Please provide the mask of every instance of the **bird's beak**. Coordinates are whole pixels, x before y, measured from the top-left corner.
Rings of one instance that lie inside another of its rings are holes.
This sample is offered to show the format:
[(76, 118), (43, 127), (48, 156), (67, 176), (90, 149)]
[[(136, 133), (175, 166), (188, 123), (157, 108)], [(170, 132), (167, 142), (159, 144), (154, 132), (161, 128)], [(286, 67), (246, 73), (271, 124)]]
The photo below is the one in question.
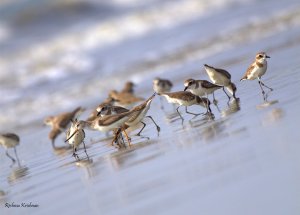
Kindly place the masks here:
[(188, 87), (186, 87), (185, 86), (184, 91), (186, 91)]
[(270, 56), (266, 56), (266, 58), (272, 58)]
[(101, 112), (100, 110), (97, 114), (97, 118), (101, 113)]

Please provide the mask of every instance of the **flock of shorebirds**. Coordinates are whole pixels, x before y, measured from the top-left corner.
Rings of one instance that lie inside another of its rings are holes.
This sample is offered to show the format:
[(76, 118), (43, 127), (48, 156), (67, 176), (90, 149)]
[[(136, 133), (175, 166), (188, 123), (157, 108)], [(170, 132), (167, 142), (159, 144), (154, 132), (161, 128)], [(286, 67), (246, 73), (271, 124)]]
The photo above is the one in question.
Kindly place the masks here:
[[(86, 150), (84, 141), (85, 137), (85, 128), (101, 131), (106, 133), (112, 131), (114, 135), (112, 141), (112, 145), (119, 147), (125, 146), (125, 142), (122, 133), (125, 135), (128, 145), (130, 145), (131, 140), (127, 132), (129, 129), (134, 130), (142, 126), (137, 135), (140, 135), (146, 125), (143, 119), (148, 118), (154, 123), (159, 134), (160, 128), (151, 116), (146, 115), (156, 94), (160, 96), (161, 100), (161, 108), (163, 108), (162, 97), (165, 97), (168, 102), (178, 106), (176, 110), (182, 121), (184, 120), (178, 109), (182, 106), (185, 106), (185, 113), (197, 116), (201, 114), (192, 113), (188, 111), (187, 107), (193, 105), (199, 105), (206, 109), (206, 113), (200, 113), (213, 117), (213, 115), (210, 107), (211, 103), (207, 96), (211, 93), (213, 97), (213, 104), (218, 104), (213, 93), (221, 88), (229, 99), (236, 99), (236, 86), (231, 80), (231, 74), (226, 70), (217, 68), (204, 64), (205, 70), (211, 81), (203, 80), (187, 79), (184, 83), (184, 91), (170, 92), (174, 85), (168, 80), (157, 78), (153, 81), (153, 86), (154, 94), (144, 101), (144, 99), (134, 95), (133, 82), (127, 82), (123, 90), (119, 92), (114, 90), (110, 92), (107, 99), (96, 108), (86, 120), (77, 120), (77, 116), (84, 110), (80, 106), (71, 112), (62, 113), (56, 116), (49, 116), (43, 122), (53, 128), (48, 135), (55, 149), (55, 141), (56, 137), (67, 129), (65, 141), (73, 147), (73, 156), (78, 160), (77, 148), (83, 143), (85, 154)], [(261, 81), (261, 77), (266, 73), (267, 67), (267, 58), (269, 58), (265, 52), (260, 52), (256, 54), (255, 60), (250, 66), (241, 80), (253, 80), (257, 79), (264, 99), (266, 101), (264, 87), (272, 91), (273, 89), (267, 86)], [(14, 148), (17, 160), (18, 159), (15, 147), (19, 144), (20, 138), (15, 133), (5, 133), (0, 135), (0, 143), (6, 150), (6, 154), (13, 162), (17, 161), (8, 153), (7, 148)], [(143, 102), (142, 103), (130, 109), (126, 109), (139, 102)]]

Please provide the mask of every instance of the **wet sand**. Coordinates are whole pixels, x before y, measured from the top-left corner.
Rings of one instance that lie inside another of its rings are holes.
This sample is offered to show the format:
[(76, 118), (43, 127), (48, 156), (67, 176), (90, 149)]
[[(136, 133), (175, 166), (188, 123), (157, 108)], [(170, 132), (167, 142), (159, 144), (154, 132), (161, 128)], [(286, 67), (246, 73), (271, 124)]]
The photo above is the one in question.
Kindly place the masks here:
[[(183, 89), (183, 80), (192, 77), (200, 79), (207, 79), (202, 66), (205, 63), (227, 68), (231, 73), (238, 90), (237, 95), (241, 100), (228, 102), (222, 90), (216, 93), (220, 111), (212, 104), (212, 110), (215, 116), (214, 120), (201, 116), (195, 117), (185, 114), (182, 107), (181, 112), (185, 120), (183, 124), (171, 105), (164, 100), (165, 109), (161, 110), (158, 95), (151, 106), (149, 113), (161, 128), (159, 137), (152, 122), (146, 120), (147, 126), (143, 133), (144, 137), (134, 137), (136, 131), (131, 133), (132, 146), (119, 150), (110, 146), (111, 139), (106, 138), (104, 134), (94, 131), (86, 131), (86, 143), (89, 160), (85, 159), (85, 153), (81, 149), (79, 155), (83, 160), (77, 163), (73, 157), (70, 149), (65, 149), (63, 133), (57, 138), (56, 143), (59, 148), (53, 150), (47, 136), (49, 129), (36, 122), (20, 129), (21, 145), (17, 149), (21, 164), (10, 167), (10, 161), (0, 149), (0, 214), (170, 214), (286, 214), (295, 215), (300, 213), (299, 201), (300, 196), (299, 145), (300, 136), (298, 125), (300, 98), (300, 63), (298, 57), (300, 53), (300, 27), (288, 29), (253, 41), (249, 38), (237, 45), (209, 54), (194, 52), (194, 56), (185, 57), (181, 55), (170, 60), (170, 54), (162, 55), (160, 61), (153, 61), (151, 65), (144, 62), (142, 72), (131, 74), (131, 78), (138, 81), (137, 94), (146, 98), (152, 94), (152, 78), (158, 75), (171, 79), (174, 83), (174, 91)], [(257, 81), (238, 82), (250, 63), (258, 49), (266, 51), (270, 56), (267, 72), (263, 79), (275, 91), (268, 93), (268, 103), (264, 102)], [(18, 204), (30, 202), (39, 206), (27, 208), (5, 208), (5, 203)], [(97, 95), (87, 97), (86, 105), (91, 108), (99, 102), (94, 99)], [(141, 80), (142, 74), (146, 74), (149, 68), (155, 68), (155, 72)], [(190, 112), (204, 112), (203, 107), (190, 107)], [(82, 116), (83, 120), (89, 113), (88, 109)], [(126, 70), (138, 67), (134, 65)]]

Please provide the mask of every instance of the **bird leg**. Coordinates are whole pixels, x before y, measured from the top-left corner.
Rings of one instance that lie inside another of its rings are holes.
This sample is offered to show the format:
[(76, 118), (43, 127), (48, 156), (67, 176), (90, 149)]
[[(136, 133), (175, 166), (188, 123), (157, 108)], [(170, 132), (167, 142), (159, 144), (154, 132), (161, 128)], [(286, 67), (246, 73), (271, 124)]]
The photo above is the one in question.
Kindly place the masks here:
[(259, 78), (258, 82), (261, 89), (261, 90), (263, 97), (264, 101), (266, 101), (265, 92), (262, 87), (260, 79)]
[(273, 88), (271, 88), (266, 85), (260, 80), (262, 86), (263, 86), (267, 88), (271, 91), (273, 91)]
[(160, 128), (158, 125), (151, 116), (145, 116), (149, 118), (150, 118), (155, 125), (158, 133), (158, 137), (159, 136)]
[(17, 161), (19, 167), (20, 166), (20, 162), (17, 154), (16, 147), (14, 147), (14, 150)]
[(76, 149), (74, 143), (73, 146), (73, 155), (78, 161), (79, 159), (79, 157), (77, 153), (76, 154)]
[(6, 154), (12, 161), (14, 164), (16, 162), (14, 158), (8, 154), (8, 150), (6, 148)]
[(160, 96), (161, 109), (164, 110), (163, 102), (163, 98)]
[(143, 126), (140, 131), (135, 135), (140, 136), (140, 134), (144, 129), (146, 126), (147, 125), (143, 122), (140, 122), (144, 125)]
[(224, 86), (222, 88), (224, 92), (227, 96), (230, 101), (230, 97), (227, 93)]
[(86, 150), (85, 142), (83, 140), (84, 150), (84, 151), (89, 161), (89, 157)]
[[(213, 93), (213, 102), (216, 107), (218, 103), (218, 102), (215, 98), (214, 93), (213, 91), (212, 95)], [(207, 97), (208, 99), (208, 94)]]
[(131, 146), (131, 139), (127, 134), (124, 128), (123, 131), (128, 142), (129, 146)]
[(176, 110), (182, 121), (182, 125), (184, 120), (184, 119), (181, 114), (180, 114), (178, 109), (180, 109), (178, 108), (182, 106), (178, 106), (176, 109)]
[(187, 106), (185, 106), (186, 113), (196, 116), (200, 115), (201, 114), (196, 114), (188, 111)]

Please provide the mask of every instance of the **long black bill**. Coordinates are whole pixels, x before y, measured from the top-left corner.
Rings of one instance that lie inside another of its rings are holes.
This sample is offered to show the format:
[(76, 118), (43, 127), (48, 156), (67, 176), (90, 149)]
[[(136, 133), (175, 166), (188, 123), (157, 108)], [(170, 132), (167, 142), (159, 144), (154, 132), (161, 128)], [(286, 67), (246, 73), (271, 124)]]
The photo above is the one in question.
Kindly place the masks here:
[(266, 58), (272, 58), (270, 56), (266, 56)]
[(78, 128), (77, 130), (75, 130), (73, 134), (68, 138), (64, 141), (67, 142), (78, 132)]
[(188, 87), (186, 87), (185, 86), (184, 91), (186, 91)]

